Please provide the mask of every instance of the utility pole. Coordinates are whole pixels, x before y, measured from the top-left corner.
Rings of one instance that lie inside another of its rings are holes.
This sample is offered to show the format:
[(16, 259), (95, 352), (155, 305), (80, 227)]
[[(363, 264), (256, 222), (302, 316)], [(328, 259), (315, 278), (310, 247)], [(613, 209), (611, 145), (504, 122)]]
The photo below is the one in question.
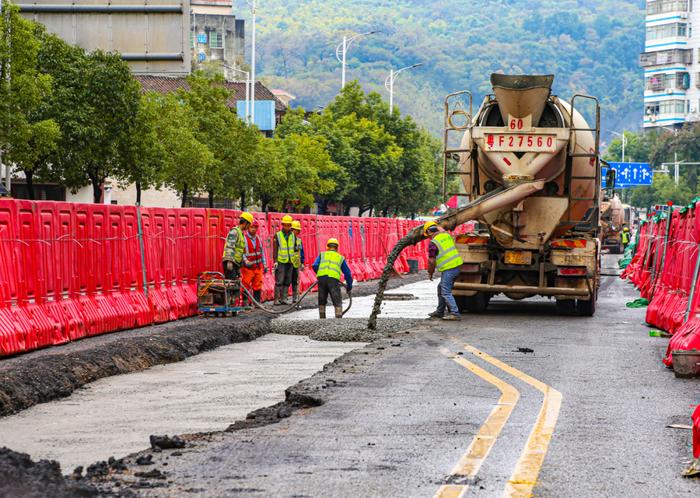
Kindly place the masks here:
[[(8, 84), (8, 91), (11, 92), (11, 52), (12, 54), (11, 45), (11, 26), (10, 9), (5, 7), (5, 0), (0, 0), (0, 16), (5, 18), (5, 26), (8, 33), (2, 33), (2, 36), (7, 36), (7, 43), (9, 50), (9, 56), (5, 69), (5, 74)], [(11, 193), (11, 165), (9, 163), (4, 164), (5, 172), (5, 186), (8, 193)], [(0, 169), (3, 165), (3, 159), (2, 161), (3, 151), (0, 147)]]
[(385, 87), (389, 92), (389, 98), (390, 114), (393, 114), (393, 99), (394, 93), (393, 89), (395, 80), (399, 73), (406, 70), (418, 67), (422, 65), (422, 63), (417, 63), (412, 65), (404, 67), (396, 71), (391, 68), (389, 76), (385, 79)]

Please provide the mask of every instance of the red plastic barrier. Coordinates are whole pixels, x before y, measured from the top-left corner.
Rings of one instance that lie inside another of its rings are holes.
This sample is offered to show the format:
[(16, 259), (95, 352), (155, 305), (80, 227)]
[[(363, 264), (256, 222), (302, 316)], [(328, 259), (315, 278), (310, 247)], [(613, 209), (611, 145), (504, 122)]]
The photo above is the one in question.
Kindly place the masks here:
[(692, 439), (693, 455), (695, 459), (700, 458), (700, 405), (697, 405), (692, 416)]
[[(5, 200), (0, 200), (0, 356), (15, 354), (99, 334), (187, 317), (196, 313), (196, 278), (203, 271), (220, 271), (224, 241), (231, 227), (237, 223), (241, 211), (213, 209), (173, 209)], [(307, 289), (316, 280), (310, 266), (332, 236), (337, 238), (356, 280), (376, 279), (382, 272), (388, 253), (397, 240), (420, 222), (410, 220), (294, 215), (302, 226), (306, 270), (300, 275), (300, 291)], [(268, 268), (272, 269), (272, 242), (283, 215), (279, 213), (253, 213), (260, 226), (258, 234), (262, 238)], [(425, 268), (427, 244), (423, 242), (406, 250), (396, 264), (398, 271), (408, 271), (407, 259), (417, 259), (421, 268)], [(274, 277), (269, 271), (264, 277), (263, 297), (268, 300), (273, 297)]]

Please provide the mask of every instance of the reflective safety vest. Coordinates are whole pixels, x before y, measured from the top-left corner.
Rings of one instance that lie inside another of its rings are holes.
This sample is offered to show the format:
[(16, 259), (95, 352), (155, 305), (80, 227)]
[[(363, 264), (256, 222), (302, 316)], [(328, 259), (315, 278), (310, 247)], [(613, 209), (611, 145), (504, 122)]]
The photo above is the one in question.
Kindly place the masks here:
[(239, 226), (236, 226), (229, 231), (224, 247), (223, 255), (222, 257), (223, 261), (232, 261), (239, 266), (242, 260), (245, 248), (245, 237)]
[(248, 232), (245, 235), (246, 246), (245, 244), (245, 255), (246, 259), (253, 267), (258, 268), (262, 266), (263, 258), (263, 249), (262, 244), (258, 236), (252, 237)]
[(282, 231), (278, 231), (276, 235), (278, 243), (277, 262), (280, 263), (289, 263), (291, 260), (293, 254), (295, 243), (296, 238), (294, 234), (290, 232), (289, 236), (287, 238)]
[(623, 245), (627, 245), (628, 244), (630, 240), (630, 236), (629, 232), (625, 232), (623, 231), (621, 235)]
[(341, 254), (336, 251), (326, 251), (321, 253), (319, 265), (317, 273), (317, 277), (327, 276), (340, 281), (342, 272), (341, 269), (345, 259)]
[(300, 238), (295, 236), (294, 247), (293, 252), (291, 257), (291, 261), (294, 268), (299, 268), (301, 265), (301, 258), (302, 242)]
[(464, 263), (460, 256), (453, 239), (448, 233), (443, 232), (434, 237), (432, 240), (438, 248), (438, 254), (436, 260), (436, 269), (441, 272), (459, 267)]

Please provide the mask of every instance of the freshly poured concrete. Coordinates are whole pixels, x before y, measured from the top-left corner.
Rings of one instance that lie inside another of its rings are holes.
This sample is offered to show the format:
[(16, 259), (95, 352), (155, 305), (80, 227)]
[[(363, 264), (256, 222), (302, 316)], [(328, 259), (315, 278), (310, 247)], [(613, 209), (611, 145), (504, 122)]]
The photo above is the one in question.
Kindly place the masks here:
[[(437, 307), (437, 287), (439, 280), (439, 273), (433, 281), (426, 280), (385, 291), (385, 295), (398, 294), (411, 294), (419, 299), (409, 300), (384, 300), (379, 318), (414, 318), (423, 319)], [(374, 303), (375, 295), (359, 297), (353, 298), (352, 307), (344, 318), (368, 318)], [(318, 318), (318, 309), (308, 309), (284, 315), (279, 319), (311, 319)], [(327, 308), (327, 316), (331, 319), (334, 315), (333, 307), (330, 298)], [(316, 293), (308, 295), (305, 301), (318, 302)], [(348, 300), (344, 299), (342, 308), (347, 308)], [(344, 298), (346, 294), (343, 289), (342, 294)]]
[(103, 379), (88, 385), (67, 398), (35, 406), (16, 415), (0, 419), (0, 446), (28, 453), (35, 459), (48, 458), (58, 460), (66, 474), (79, 465), (85, 466), (112, 456), (120, 457), (148, 447), (150, 434), (177, 434), (223, 430), (230, 424), (245, 417), (250, 411), (282, 401), (287, 387), (313, 374), (342, 354), (359, 347), (362, 343), (318, 342), (305, 337), (271, 334), (251, 342), (234, 344), (175, 363), (151, 368), (146, 371)]

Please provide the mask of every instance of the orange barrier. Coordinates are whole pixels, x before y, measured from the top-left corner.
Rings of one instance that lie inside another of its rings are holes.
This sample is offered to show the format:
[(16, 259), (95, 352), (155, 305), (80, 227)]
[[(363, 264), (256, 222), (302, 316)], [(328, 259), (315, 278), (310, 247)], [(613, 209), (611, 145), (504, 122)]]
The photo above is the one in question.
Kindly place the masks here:
[[(95, 335), (188, 317), (196, 314), (196, 278), (203, 271), (220, 270), (223, 246), (228, 230), (237, 223), (240, 211), (215, 209), (174, 209), (82, 204), (0, 199), (0, 356), (15, 354)], [(306, 266), (310, 267), (329, 237), (336, 237), (357, 281), (379, 278), (389, 253), (396, 241), (421, 222), (401, 219), (294, 215), (301, 222)], [(260, 225), (258, 234), (262, 238), (268, 268), (272, 267), (272, 241), (283, 215), (279, 213), (252, 213)], [(408, 260), (416, 260), (420, 270), (427, 266), (427, 241), (405, 250), (394, 267), (401, 272), (409, 271)], [(264, 277), (263, 298), (269, 300), (273, 296), (274, 276), (269, 272)], [(305, 290), (316, 281), (312, 270), (300, 273), (300, 290)]]

